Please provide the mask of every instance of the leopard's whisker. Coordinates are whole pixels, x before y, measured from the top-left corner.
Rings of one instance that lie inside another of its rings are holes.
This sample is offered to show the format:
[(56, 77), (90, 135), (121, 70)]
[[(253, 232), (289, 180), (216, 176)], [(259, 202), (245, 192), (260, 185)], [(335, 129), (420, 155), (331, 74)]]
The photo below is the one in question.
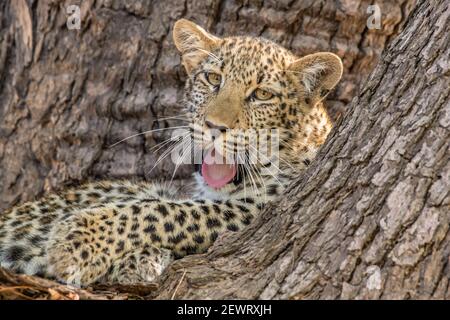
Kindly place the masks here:
[[(281, 173), (283, 173), (272, 161), (259, 151), (253, 146), (250, 143), (249, 146), (253, 148), (260, 156), (262, 156), (268, 160), (271, 164), (272, 165)], [(281, 188), (283, 185), (275, 175), (269, 170), (270, 175), (277, 181)]]
[[(154, 150), (154, 153), (156, 153), (162, 148), (171, 142), (177, 142), (185, 136), (179, 136), (175, 137), (171, 137), (155, 145), (149, 149), (149, 153), (150, 152), (153, 150)], [(156, 150), (153, 149), (157, 148)]]
[(159, 143), (151, 148), (149, 150), (150, 153), (154, 148), (154, 153), (158, 153), (161, 149), (168, 145), (170, 145), (171, 142), (179, 142), (177, 141), (172, 139), (168, 139), (164, 141), (160, 143)]
[(218, 58), (217, 56), (210, 52), (201, 48), (197, 47), (194, 49), (196, 49), (207, 54), (209, 56), (216, 60), (217, 62), (222, 63), (222, 59)]
[(183, 136), (181, 135), (176, 137), (176, 139), (174, 139), (174, 137), (167, 139), (161, 143), (158, 144), (152, 147), (150, 150), (158, 146), (159, 146), (155, 151), (154, 149), (154, 153), (156, 153), (164, 147), (171, 143), (171, 142), (175, 142), (175, 145), (181, 141), (186, 137), (190, 135), (189, 133)]
[(258, 190), (256, 182), (253, 177), (252, 173), (250, 171), (249, 167), (246, 162), (244, 158), (243, 161), (241, 160), (243, 163), (244, 168), (247, 172), (249, 176), (250, 182), (251, 180), (252, 192), (256, 195), (258, 194), (257, 190)]
[(255, 150), (258, 154), (258, 155), (262, 156), (266, 159), (281, 173), (283, 172), (267, 157), (253, 146), (250, 143), (249, 146)]
[(255, 174), (257, 178), (262, 184), (263, 188), (264, 187), (263, 191), (264, 189), (263, 195), (264, 193), (265, 200), (267, 200), (267, 195), (265, 191), (267, 190), (267, 187), (265, 182), (259, 170), (257, 170), (255, 166), (250, 164), (249, 154), (248, 156), (247, 154), (247, 158), (249, 162), (249, 167), (252, 168), (252, 169)]
[(278, 159), (288, 166), (291, 168), (289, 169), (295, 170), (293, 166), (287, 161), (280, 156), (279, 155)]
[[(244, 196), (246, 199), (246, 182), (245, 178), (246, 174), (244, 174), (248, 172), (246, 166), (245, 167), (245, 163), (243, 160), (242, 167), (244, 170), (243, 176), (244, 180)], [(251, 185), (252, 193), (253, 191), (253, 185)], [(239, 154), (237, 155), (239, 159), (240, 159)], [(251, 179), (250, 182), (251, 184)], [(242, 160), (238, 160), (240, 161)]]
[(190, 134), (187, 134), (182, 140), (178, 142), (171, 146), (165, 151), (163, 153), (157, 160), (154, 165), (151, 169), (148, 174), (150, 174), (158, 164), (166, 158), (178, 145), (183, 143), (183, 142), (186, 138), (190, 138)]
[(186, 157), (186, 155), (188, 155), (191, 153), (189, 152), (192, 147), (192, 144), (191, 139), (188, 139), (188, 142), (186, 147), (182, 150), (181, 161), (179, 161), (177, 162), (173, 173), (169, 183), (169, 189), (172, 184), (174, 178), (178, 168), (184, 161)]
[(267, 196), (266, 189), (267, 191), (267, 186), (264, 179), (261, 174), (260, 170), (257, 170), (256, 166), (251, 166), (253, 165), (249, 166), (252, 168), (257, 178), (261, 183), (261, 184), (263, 187), (264, 192), (259, 192), (263, 194), (264, 194), (265, 201), (267, 200)]
[(145, 131), (140, 133), (134, 134), (119, 141), (109, 146), (109, 148), (111, 148), (125, 141), (138, 136), (150, 133), (158, 132), (166, 130), (180, 129), (183, 128), (189, 128), (189, 126), (174, 126), (176, 127), (161, 128)]
[(178, 115), (180, 116), (171, 116), (163, 118), (159, 118), (152, 121), (155, 122), (164, 121), (172, 119), (186, 121), (191, 121), (190, 117), (186, 116), (182, 116)]
[[(245, 200), (247, 198), (246, 185), (246, 181), (245, 174), (242, 174), (244, 182), (244, 196)], [(245, 171), (245, 168), (244, 169)], [(239, 173), (239, 170), (238, 171)]]

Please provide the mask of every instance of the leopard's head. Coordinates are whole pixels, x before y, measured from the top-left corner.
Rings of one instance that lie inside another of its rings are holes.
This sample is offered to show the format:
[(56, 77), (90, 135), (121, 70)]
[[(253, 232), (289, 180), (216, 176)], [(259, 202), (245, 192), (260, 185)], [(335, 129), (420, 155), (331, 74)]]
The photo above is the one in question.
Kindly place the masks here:
[[(288, 167), (300, 170), (311, 160), (318, 148), (324, 141), (332, 125), (321, 102), (340, 80), (343, 68), (340, 58), (333, 53), (323, 52), (298, 57), (286, 49), (266, 39), (253, 37), (231, 37), (219, 38), (209, 33), (199, 26), (182, 18), (174, 26), (173, 35), (175, 44), (182, 56), (182, 62), (188, 74), (184, 98), (186, 111), (192, 120), (191, 126), (195, 143), (205, 152), (200, 166), (203, 177), (209, 186), (219, 189), (238, 178), (240, 172), (244, 174), (252, 169), (262, 174), (270, 174)], [(271, 170), (262, 170), (271, 163)], [(217, 164), (210, 164), (215, 160)]]

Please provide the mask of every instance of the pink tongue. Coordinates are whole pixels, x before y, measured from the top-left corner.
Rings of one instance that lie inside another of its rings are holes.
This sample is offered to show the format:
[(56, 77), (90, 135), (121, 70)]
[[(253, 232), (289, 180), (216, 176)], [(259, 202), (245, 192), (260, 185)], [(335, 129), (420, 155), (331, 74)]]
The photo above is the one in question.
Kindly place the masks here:
[(236, 169), (236, 165), (232, 164), (226, 164), (224, 159), (217, 158), (217, 165), (215, 162), (215, 149), (211, 148), (207, 153), (203, 161), (201, 171), (202, 171), (202, 175), (205, 181), (210, 187), (218, 189), (221, 188), (231, 181), (235, 176), (237, 171)]

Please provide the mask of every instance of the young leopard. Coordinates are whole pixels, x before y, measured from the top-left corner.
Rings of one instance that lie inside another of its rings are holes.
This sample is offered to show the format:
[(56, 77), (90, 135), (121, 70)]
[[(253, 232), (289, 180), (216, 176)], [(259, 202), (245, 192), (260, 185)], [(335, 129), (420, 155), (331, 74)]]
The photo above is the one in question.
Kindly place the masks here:
[[(275, 199), (296, 174), (308, 166), (331, 130), (331, 123), (322, 104), (324, 98), (335, 86), (342, 76), (342, 61), (333, 53), (318, 53), (299, 58), (287, 50), (265, 39), (246, 37), (217, 38), (192, 22), (182, 19), (175, 24), (173, 34), (175, 44), (182, 56), (182, 62), (188, 74), (184, 98), (185, 110), (191, 121), (190, 135), (215, 132), (201, 147), (205, 155), (195, 175), (196, 187), (191, 195), (178, 197), (175, 190), (153, 183), (134, 183), (126, 181), (90, 183), (17, 206), (0, 215), (0, 265), (16, 272), (46, 276), (66, 283), (86, 285), (96, 282), (113, 283), (134, 283), (154, 280), (174, 258), (189, 254), (205, 252), (220, 234), (226, 230), (237, 231), (248, 225), (268, 201)], [(278, 165), (274, 165), (271, 156), (259, 156), (256, 162), (250, 164), (248, 155), (254, 148), (247, 137), (238, 143), (227, 143), (246, 130), (254, 130), (260, 139), (260, 129), (275, 129), (278, 134)], [(220, 154), (231, 154), (235, 162), (220, 164)], [(239, 147), (247, 157), (243, 163), (236, 161)], [(222, 141), (223, 149), (210, 145), (216, 141)]]

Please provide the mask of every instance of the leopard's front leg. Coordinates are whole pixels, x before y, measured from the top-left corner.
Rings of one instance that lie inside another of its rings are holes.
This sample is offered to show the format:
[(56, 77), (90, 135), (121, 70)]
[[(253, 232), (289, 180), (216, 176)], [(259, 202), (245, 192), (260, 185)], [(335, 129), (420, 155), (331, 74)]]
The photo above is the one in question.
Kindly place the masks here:
[(111, 266), (102, 282), (109, 283), (116, 283), (132, 285), (139, 283), (144, 283), (154, 281), (159, 276), (160, 276), (169, 263), (173, 262), (173, 256), (170, 250), (161, 248), (151, 245), (144, 245), (143, 247), (129, 251), (124, 254), (119, 258), (113, 261)]
[(130, 248), (125, 247), (125, 242), (117, 237), (117, 230), (115, 227), (115, 219), (118, 214), (115, 208), (107, 207), (101, 207), (93, 209), (85, 209), (80, 211), (65, 219), (53, 227), (49, 239), (47, 246), (48, 264), (48, 273), (56, 279), (65, 283), (84, 286), (96, 281), (106, 274), (113, 260), (124, 251)]
[(236, 231), (249, 224), (258, 211), (261, 205), (247, 199), (239, 199), (223, 201), (199, 200), (171, 201), (158, 199), (132, 201), (126, 204), (110, 204), (106, 206), (83, 210), (64, 220), (53, 229), (47, 250), (50, 273), (63, 282), (86, 285), (106, 277), (111, 268), (124, 254), (148, 245), (171, 250), (179, 257), (187, 254), (203, 252), (211, 245), (220, 233), (226, 230)]

